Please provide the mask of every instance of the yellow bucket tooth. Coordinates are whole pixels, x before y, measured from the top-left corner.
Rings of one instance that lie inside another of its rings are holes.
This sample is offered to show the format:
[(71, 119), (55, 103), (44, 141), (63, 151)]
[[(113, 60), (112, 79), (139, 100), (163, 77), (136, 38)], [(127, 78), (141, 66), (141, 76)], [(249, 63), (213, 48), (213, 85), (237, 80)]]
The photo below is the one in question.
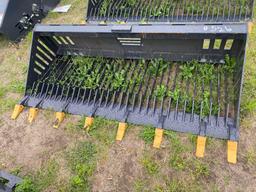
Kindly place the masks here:
[(30, 107), (29, 112), (28, 122), (31, 123), (33, 122), (38, 114), (39, 109), (37, 108), (31, 108)]
[(59, 128), (60, 124), (64, 121), (65, 115), (65, 113), (63, 112), (57, 112), (55, 113), (56, 119), (53, 126), (55, 128)]
[(163, 135), (164, 130), (160, 128), (158, 128), (155, 130), (155, 134), (153, 146), (155, 148), (160, 148), (161, 146)]
[(11, 119), (16, 120), (20, 114), (24, 109), (24, 106), (22, 105), (17, 105), (19, 104), (15, 105), (15, 107), (11, 117)]
[(90, 127), (93, 125), (94, 119), (93, 117), (87, 117), (85, 120), (84, 128), (88, 131), (89, 131)]
[(234, 141), (228, 141), (227, 146), (227, 159), (229, 163), (236, 164), (237, 162), (237, 154), (238, 142)]
[(202, 136), (198, 136), (197, 141), (196, 153), (196, 157), (203, 158), (205, 153), (206, 140), (207, 138)]
[(253, 22), (248, 22), (248, 32), (250, 35), (253, 31), (253, 24), (254, 26)]
[(118, 128), (117, 134), (116, 137), (116, 141), (122, 141), (123, 138), (127, 127), (127, 123), (124, 123), (120, 122)]

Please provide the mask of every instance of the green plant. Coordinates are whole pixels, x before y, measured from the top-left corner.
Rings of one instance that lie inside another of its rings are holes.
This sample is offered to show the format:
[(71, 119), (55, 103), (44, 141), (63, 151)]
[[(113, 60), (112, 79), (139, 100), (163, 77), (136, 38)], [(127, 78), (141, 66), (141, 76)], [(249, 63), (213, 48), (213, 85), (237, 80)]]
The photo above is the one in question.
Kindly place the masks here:
[(180, 94), (180, 88), (178, 87), (174, 87), (176, 88), (172, 91), (169, 91), (167, 94), (168, 96), (172, 98), (173, 102), (174, 103), (175, 103), (179, 100)]
[(196, 66), (189, 64), (191, 63), (188, 63), (180, 66), (181, 71), (181, 75), (183, 79), (187, 80), (192, 78), (193, 76), (194, 71), (195, 67)]
[(152, 158), (145, 156), (142, 161), (143, 166), (146, 170), (148, 174), (153, 175), (157, 174), (159, 171), (160, 166), (159, 168), (159, 166)]
[(114, 78), (112, 84), (113, 89), (116, 90), (122, 88), (126, 88), (127, 84), (127, 82), (125, 82), (125, 70), (121, 70), (120, 72), (116, 72), (114, 75)]
[(187, 191), (185, 186), (184, 185), (182, 181), (177, 180), (173, 180), (168, 184), (168, 188), (167, 191), (170, 192), (185, 192)]
[(137, 180), (134, 182), (134, 186), (133, 187), (135, 192), (143, 192), (141, 191), (145, 190), (146, 186), (146, 184), (144, 180), (139, 180), (141, 179)]
[(169, 163), (170, 163), (171, 167), (172, 167), (177, 170), (184, 170), (187, 166), (187, 162), (185, 158), (181, 156), (181, 153), (180, 155), (177, 151), (176, 153), (174, 153), (171, 155)]
[(101, 6), (100, 13), (101, 15), (105, 15), (109, 6), (113, 1), (114, 0), (104, 0)]
[(210, 175), (210, 173), (209, 166), (205, 163), (203, 163), (197, 160), (197, 161), (194, 162), (194, 165), (193, 174), (196, 179), (203, 177), (206, 177)]
[(164, 85), (157, 85), (156, 90), (154, 92), (154, 96), (158, 98), (159, 99), (163, 99), (166, 95), (167, 91), (167, 87)]
[(226, 55), (225, 58), (225, 63), (223, 67), (224, 70), (223, 71), (229, 75), (232, 75), (234, 72), (235, 67), (236, 63), (236, 61), (234, 57), (230, 58), (229, 55)]
[(15, 192), (35, 192), (37, 191), (35, 186), (31, 179), (27, 177), (23, 179), (22, 183), (18, 184), (16, 188), (15, 187)]
[(74, 148), (67, 153), (67, 157), (68, 163), (72, 171), (73, 175), (70, 180), (71, 187), (70, 191), (90, 191), (90, 187), (88, 179), (93, 173), (95, 169), (96, 165), (95, 155), (97, 153), (95, 145), (89, 142), (79, 142)]
[(140, 132), (139, 137), (145, 141), (147, 143), (152, 143), (154, 138), (155, 133), (155, 129), (153, 127), (149, 126), (144, 126), (142, 130)]
[(153, 76), (157, 76), (165, 71), (168, 67), (168, 63), (162, 59), (161, 58), (159, 59), (154, 59), (150, 60), (149, 64), (148, 69), (149, 74)]

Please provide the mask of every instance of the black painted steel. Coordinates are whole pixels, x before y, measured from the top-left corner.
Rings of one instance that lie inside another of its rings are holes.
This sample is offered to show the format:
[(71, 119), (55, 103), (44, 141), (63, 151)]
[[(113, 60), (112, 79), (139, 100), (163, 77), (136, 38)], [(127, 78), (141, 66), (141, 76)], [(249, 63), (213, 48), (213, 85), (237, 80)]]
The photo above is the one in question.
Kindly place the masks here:
[(0, 192), (12, 192), (16, 189), (15, 188), (17, 185), (18, 184), (22, 182), (22, 179), (16, 176), (10, 174), (6, 172), (0, 170)]
[[(242, 90), (244, 61), (247, 37), (247, 24), (240, 24), (212, 25), (197, 24), (177, 25), (101, 25), (87, 25), (82, 26), (76, 25), (57, 25), (53, 26), (37, 25), (34, 31), (30, 62), (25, 95), (21, 102), (24, 106), (46, 109), (73, 114), (89, 116), (99, 116), (115, 120), (144, 125), (149, 125), (166, 129), (226, 139), (239, 140), (239, 117), (241, 94)], [(196, 83), (193, 79), (181, 80), (180, 75), (180, 66), (185, 62), (190, 62), (195, 60), (202, 65), (213, 65), (216, 82), (204, 82)], [(168, 89), (174, 91), (176, 86), (187, 87), (187, 92), (190, 92), (192, 96), (190, 100), (179, 97), (175, 100), (170, 96), (166, 95), (160, 99), (156, 96), (155, 91), (159, 85), (163, 85)], [(86, 74), (77, 70), (76, 60), (79, 56), (96, 58), (92, 65), (95, 70)], [(151, 59), (162, 58), (167, 62), (167, 68), (159, 76), (149, 75), (149, 67)], [(114, 80), (108, 79), (108, 68), (118, 74), (123, 72), (123, 77), (127, 83), (124, 89), (114, 89)], [(235, 59), (235, 72), (230, 76), (220, 72), (225, 66), (225, 59), (226, 55)], [(204, 103), (196, 100), (197, 95), (202, 95), (206, 90), (211, 94), (209, 99), (210, 112), (203, 116)], [(91, 87), (84, 84), (92, 73), (99, 78), (97, 86)], [(81, 77), (75, 80), (67, 77), (73, 76), (77, 77), (79, 72)], [(217, 108), (214, 113), (213, 106)], [(208, 47), (204, 44), (208, 41)], [(121, 61), (122, 64), (115, 64)]]
[(44, 18), (49, 10), (53, 9), (59, 2), (59, 0), (1, 0), (0, 5), (0, 32), (11, 40), (13, 41), (17, 41), (33, 28), (35, 24), (40, 22), (42, 18)]
[(227, 22), (242, 22), (251, 20), (253, 13), (253, 8), (254, 0), (242, 0), (244, 1), (236, 0), (135, 0), (137, 1), (129, 0), (89, 0), (89, 3), (87, 13), (86, 20), (90, 22), (99, 22), (103, 21), (110, 22), (120, 22), (120, 21), (141, 23), (148, 22), (175, 22), (179, 23), (188, 22)]

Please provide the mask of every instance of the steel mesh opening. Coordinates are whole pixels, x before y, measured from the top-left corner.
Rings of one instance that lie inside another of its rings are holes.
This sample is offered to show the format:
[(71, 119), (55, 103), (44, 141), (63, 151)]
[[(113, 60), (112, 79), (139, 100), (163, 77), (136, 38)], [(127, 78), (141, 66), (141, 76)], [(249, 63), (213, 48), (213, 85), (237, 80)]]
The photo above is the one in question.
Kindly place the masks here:
[[(220, 138), (238, 140), (240, 98), (242, 90), (243, 72), (246, 38), (246, 24), (235, 24), (234, 26), (228, 25), (230, 30), (224, 31), (220, 30), (228, 26), (218, 26), (218, 32), (205, 33), (200, 31), (207, 25), (201, 25), (197, 33), (193, 28), (193, 33), (187, 33), (185, 29), (189, 29), (194, 26), (175, 26), (175, 30), (170, 33), (156, 33), (157, 26), (147, 26), (135, 25), (128, 31), (118, 31), (110, 25), (100, 26), (96, 25), (78, 26), (39, 26), (35, 29), (25, 95), (19, 104), (29, 107), (45, 109), (77, 115), (92, 116), (98, 116), (109, 119), (141, 125), (149, 125), (160, 128), (182, 132), (186, 132)], [(165, 25), (160, 25), (167, 30), (170, 28)], [(216, 25), (206, 27), (215, 29)]]
[(198, 22), (237, 22), (250, 20), (252, 18), (253, 10), (253, 0), (90, 0), (87, 12), (87, 21), (113, 21), (117, 22), (121, 21), (146, 22), (189, 22), (193, 21)]
[(220, 117), (224, 117), (225, 124), (226, 126), (229, 118), (234, 118), (235, 101), (234, 96), (234, 80), (233, 76), (236, 62), (227, 56), (225, 64), (198, 63), (197, 61), (187, 62), (169, 62), (162, 59), (144, 60), (109, 59), (98, 57), (76, 57), (64, 56), (56, 59), (45, 74), (33, 84), (32, 89), (27, 90), (27, 94), (37, 97), (61, 100), (71, 103), (92, 103), (95, 107), (106, 106), (113, 106), (133, 110), (135, 109), (161, 112), (162, 115), (170, 116), (173, 111), (173, 118), (177, 119), (180, 113), (183, 121), (194, 121), (194, 115), (199, 115), (200, 119), (203, 119), (218, 126)]

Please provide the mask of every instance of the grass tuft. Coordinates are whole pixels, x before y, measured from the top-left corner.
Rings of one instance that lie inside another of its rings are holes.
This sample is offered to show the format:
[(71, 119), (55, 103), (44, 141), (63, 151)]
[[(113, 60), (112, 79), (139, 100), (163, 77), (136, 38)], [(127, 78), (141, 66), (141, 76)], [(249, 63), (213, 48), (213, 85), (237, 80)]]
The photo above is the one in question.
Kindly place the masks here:
[(89, 183), (89, 179), (88, 179), (93, 173), (96, 167), (96, 153), (97, 153), (95, 145), (91, 143), (86, 141), (87, 142), (80, 142), (72, 149), (67, 153), (67, 157), (68, 165), (72, 171), (73, 176), (70, 179), (70, 185), (68, 191), (70, 191), (85, 192), (90, 191), (91, 187)]

